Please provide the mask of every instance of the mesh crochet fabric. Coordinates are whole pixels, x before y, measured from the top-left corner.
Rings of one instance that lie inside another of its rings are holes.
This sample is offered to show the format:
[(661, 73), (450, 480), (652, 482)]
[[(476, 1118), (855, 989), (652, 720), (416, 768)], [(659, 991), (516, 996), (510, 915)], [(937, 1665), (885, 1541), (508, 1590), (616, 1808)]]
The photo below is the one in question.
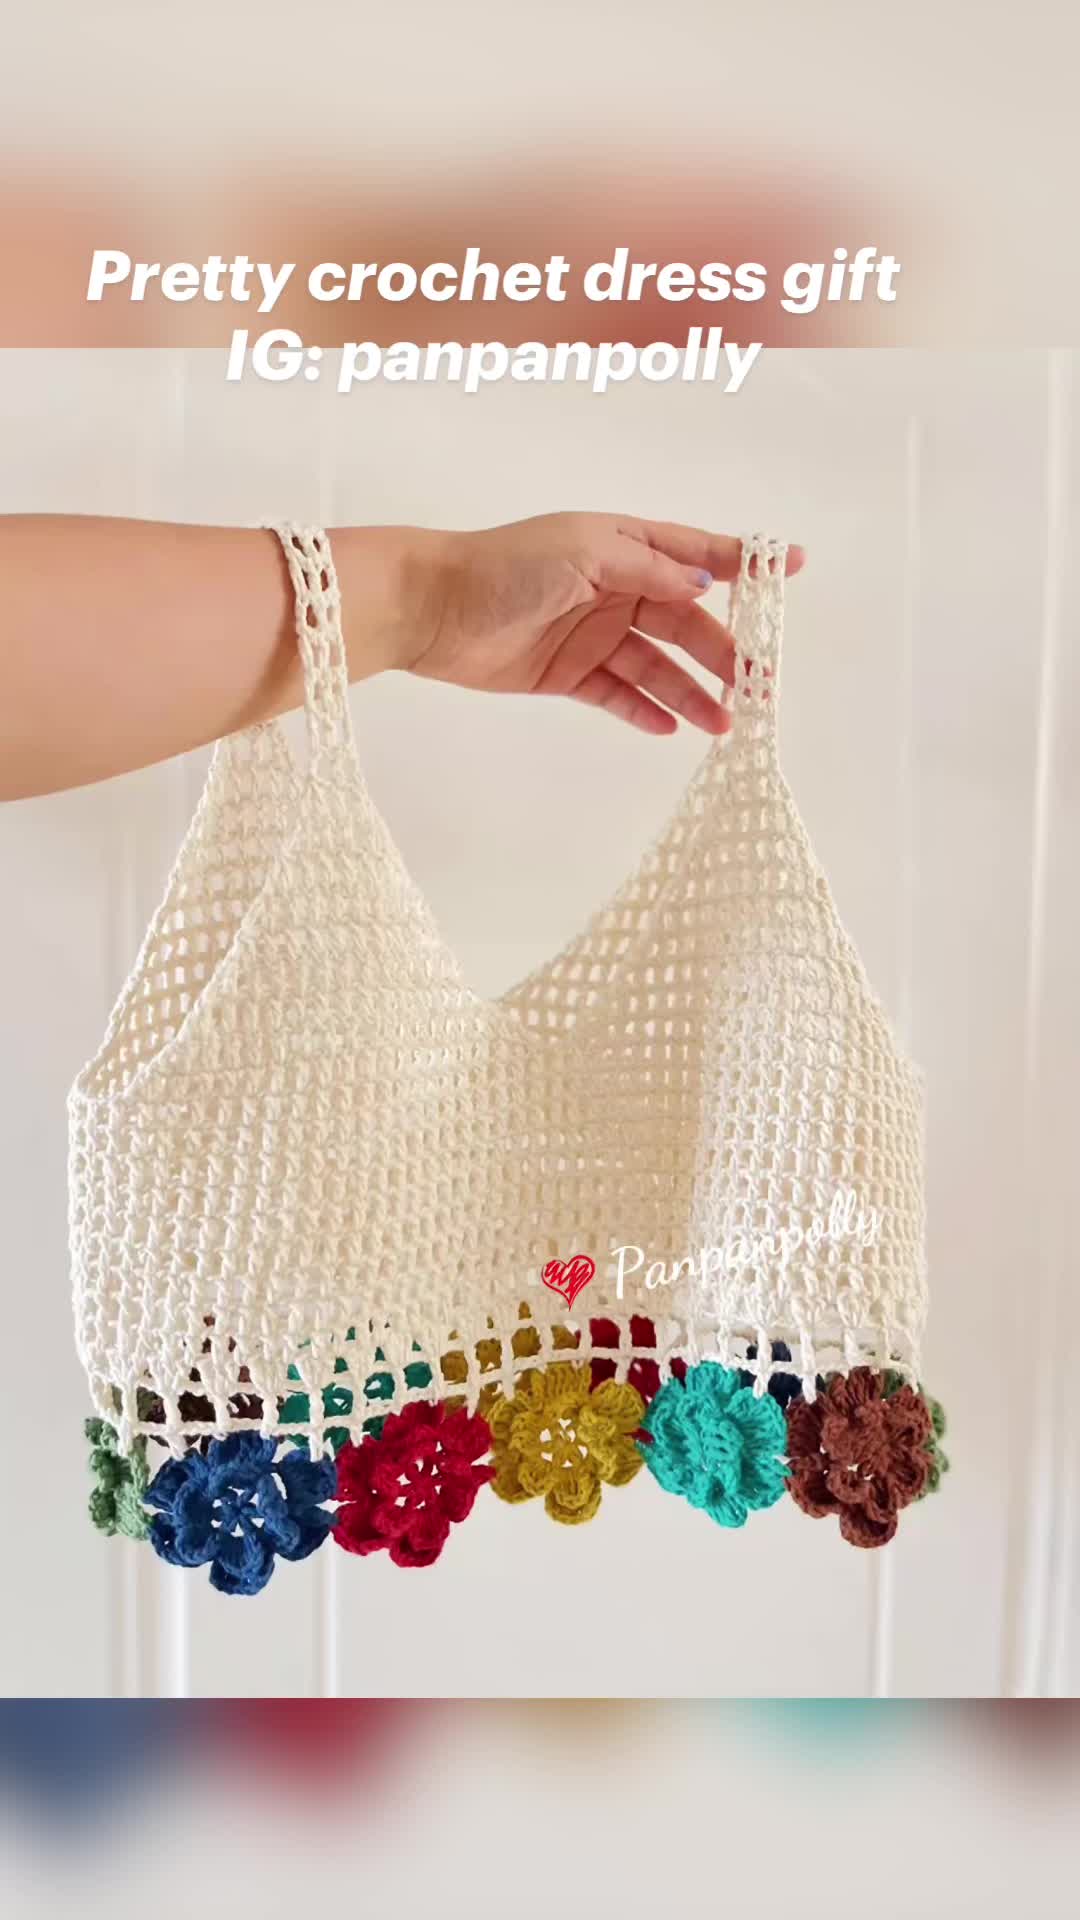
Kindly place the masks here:
[[(747, 542), (731, 601), (737, 660), (731, 730), (714, 743), (669, 825), (621, 889), (564, 951), (495, 1001), (471, 992), (367, 792), (352, 741), (337, 583), (326, 533), (280, 529), (295, 593), (306, 694), (309, 764), (299, 767), (277, 722), (220, 742), (196, 816), (101, 1047), (70, 1093), (70, 1224), (78, 1343), (97, 1412), (115, 1426), (121, 1454), (144, 1432), (179, 1453), (194, 1440), (252, 1426), (325, 1447), (324, 1388), (335, 1392), (334, 1426), (357, 1442), (372, 1411), (363, 1384), (380, 1376), (379, 1413), (443, 1393), (448, 1364), (467, 1405), (563, 1351), (571, 1327), (578, 1362), (592, 1354), (591, 1321), (604, 1326), (603, 1356), (623, 1381), (636, 1357), (668, 1370), (679, 1357), (746, 1365), (763, 1392), (773, 1371), (797, 1372), (811, 1401), (819, 1374), (869, 1363), (916, 1377), (924, 1306), (920, 1081), (901, 1056), (836, 914), (778, 766), (776, 743), (785, 551), (761, 538)], [(581, 1254), (596, 1260), (597, 1275), (572, 1310), (539, 1280), (545, 1265)], [(631, 1244), (669, 1267), (662, 1289), (616, 1283), (611, 1249)], [(860, 1207), (859, 1231), (836, 1215), (837, 1196)], [(537, 1335), (515, 1342), (524, 1301)], [(652, 1345), (633, 1345), (646, 1314)]]

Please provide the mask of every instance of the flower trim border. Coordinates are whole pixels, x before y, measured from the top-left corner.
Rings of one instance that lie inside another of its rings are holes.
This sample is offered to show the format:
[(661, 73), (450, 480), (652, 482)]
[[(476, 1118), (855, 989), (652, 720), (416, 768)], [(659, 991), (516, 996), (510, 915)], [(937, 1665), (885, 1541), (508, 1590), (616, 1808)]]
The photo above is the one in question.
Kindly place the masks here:
[[(442, 1357), (442, 1398), (409, 1400), (399, 1411), (371, 1417), (357, 1443), (330, 1424), (325, 1431), (327, 1453), (310, 1460), (306, 1440), (257, 1428), (198, 1442), (151, 1473), (148, 1438), (140, 1436), (128, 1456), (119, 1454), (116, 1430), (103, 1418), (85, 1422), (94, 1484), (89, 1516), (100, 1532), (146, 1541), (170, 1564), (209, 1567), (211, 1585), (228, 1594), (255, 1594), (266, 1585), (278, 1559), (305, 1559), (330, 1537), (343, 1549), (363, 1556), (383, 1549), (398, 1566), (432, 1566), (485, 1487), (510, 1504), (541, 1499), (548, 1517), (562, 1524), (582, 1524), (597, 1516), (604, 1487), (623, 1487), (642, 1470), (725, 1528), (741, 1528), (752, 1514), (788, 1499), (812, 1518), (836, 1517), (849, 1544), (875, 1548), (893, 1539), (901, 1510), (938, 1490), (950, 1464), (941, 1445), (947, 1423), (940, 1403), (895, 1372), (858, 1368), (818, 1380), (816, 1400), (807, 1402), (792, 1375), (774, 1372), (764, 1393), (746, 1368), (672, 1362), (666, 1380), (650, 1362), (619, 1382), (598, 1321), (590, 1358), (576, 1362), (573, 1334), (559, 1342), (567, 1356), (520, 1372), (510, 1394), (491, 1381), (473, 1412), (447, 1387), (462, 1384), (459, 1354)], [(387, 1369), (364, 1383), (365, 1400), (390, 1398), (394, 1383)], [(434, 1386), (434, 1370), (418, 1361), (405, 1368), (410, 1388)], [(334, 1399), (333, 1385), (322, 1394), (327, 1419), (352, 1412)], [(530, 1328), (514, 1336), (515, 1355), (531, 1358)], [(500, 1365), (496, 1342), (478, 1358), (484, 1371)], [(774, 1342), (772, 1359), (788, 1360), (788, 1349)], [(651, 1345), (643, 1320), (634, 1345)]]

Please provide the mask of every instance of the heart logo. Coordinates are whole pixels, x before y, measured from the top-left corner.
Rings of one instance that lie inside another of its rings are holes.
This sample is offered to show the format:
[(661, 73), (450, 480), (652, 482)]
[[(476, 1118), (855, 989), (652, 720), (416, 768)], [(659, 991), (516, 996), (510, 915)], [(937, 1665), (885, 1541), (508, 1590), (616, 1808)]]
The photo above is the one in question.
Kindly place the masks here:
[(572, 1307), (575, 1298), (595, 1275), (595, 1262), (588, 1256), (578, 1254), (565, 1261), (553, 1260), (547, 1263), (541, 1275), (544, 1285), (565, 1299), (568, 1308)]

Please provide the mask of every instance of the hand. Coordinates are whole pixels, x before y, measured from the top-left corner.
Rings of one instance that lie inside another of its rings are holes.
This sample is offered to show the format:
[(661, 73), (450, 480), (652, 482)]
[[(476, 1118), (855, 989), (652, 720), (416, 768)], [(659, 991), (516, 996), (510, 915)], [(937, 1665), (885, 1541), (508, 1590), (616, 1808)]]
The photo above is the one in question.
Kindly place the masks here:
[[(304, 697), (292, 594), (280, 543), (269, 531), (80, 517), (0, 515), (0, 801), (99, 780), (191, 749), (287, 711)], [(330, 531), (341, 590), (348, 673), (355, 680), (393, 667), (479, 689), (563, 694), (606, 709), (649, 733), (672, 733), (680, 716), (710, 733), (723, 732), (729, 717), (710, 693), (654, 643), (664, 640), (730, 683), (735, 659), (731, 634), (698, 603), (712, 580), (731, 580), (740, 562), (739, 541), (689, 528), (604, 515), (559, 514), (474, 533), (451, 533), (408, 527), (346, 527)], [(790, 549), (789, 573), (803, 565), (802, 552)]]
[[(425, 627), (431, 636), (417, 654), (399, 663), (419, 675), (481, 690), (565, 695), (598, 707), (650, 734), (671, 734), (680, 717), (713, 735), (730, 726), (730, 713), (681, 665), (654, 643), (669, 642), (707, 670), (733, 685), (734, 647), (730, 631), (698, 602), (714, 581), (729, 581), (738, 573), (740, 540), (680, 525), (598, 514), (563, 513), (539, 517), (487, 530), (443, 536), (437, 588), (429, 599)], [(796, 573), (805, 561), (801, 548), (788, 549), (787, 573)]]

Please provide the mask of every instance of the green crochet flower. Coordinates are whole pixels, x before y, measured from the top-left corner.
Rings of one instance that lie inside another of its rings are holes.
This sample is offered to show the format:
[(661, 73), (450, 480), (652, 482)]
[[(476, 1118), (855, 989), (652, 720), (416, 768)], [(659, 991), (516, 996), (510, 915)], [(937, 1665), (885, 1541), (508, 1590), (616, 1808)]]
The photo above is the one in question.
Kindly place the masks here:
[(940, 1444), (946, 1430), (946, 1415), (940, 1402), (924, 1394), (931, 1417), (932, 1437), (927, 1446), (927, 1451), (930, 1456), (930, 1469), (926, 1487), (922, 1496), (939, 1490), (943, 1476), (949, 1470), (950, 1464), (948, 1457)]
[[(941, 1444), (946, 1430), (946, 1417), (944, 1409), (940, 1402), (930, 1396), (920, 1384), (918, 1390), (930, 1415), (931, 1433), (925, 1450), (929, 1456), (929, 1471), (925, 1487), (916, 1499), (920, 1500), (939, 1490), (943, 1477), (950, 1467), (950, 1462)], [(894, 1394), (905, 1383), (903, 1375), (896, 1371), (890, 1371), (885, 1374), (885, 1392), (888, 1397)]]
[(134, 1540), (143, 1540), (149, 1536), (150, 1518), (142, 1504), (149, 1481), (144, 1439), (137, 1438), (130, 1454), (124, 1457), (118, 1451), (116, 1430), (102, 1418), (86, 1419), (84, 1430), (91, 1447), (90, 1466), (96, 1483), (90, 1495), (89, 1510), (93, 1525), (109, 1537), (118, 1533)]
[(683, 1381), (672, 1376), (661, 1388), (649, 1406), (642, 1423), (642, 1451), (650, 1471), (665, 1490), (679, 1494), (723, 1526), (742, 1527), (751, 1511), (771, 1507), (785, 1494), (786, 1469), (781, 1458), (787, 1445), (784, 1411), (770, 1395), (757, 1396), (751, 1386), (742, 1386), (738, 1372), (707, 1360), (688, 1370)]

